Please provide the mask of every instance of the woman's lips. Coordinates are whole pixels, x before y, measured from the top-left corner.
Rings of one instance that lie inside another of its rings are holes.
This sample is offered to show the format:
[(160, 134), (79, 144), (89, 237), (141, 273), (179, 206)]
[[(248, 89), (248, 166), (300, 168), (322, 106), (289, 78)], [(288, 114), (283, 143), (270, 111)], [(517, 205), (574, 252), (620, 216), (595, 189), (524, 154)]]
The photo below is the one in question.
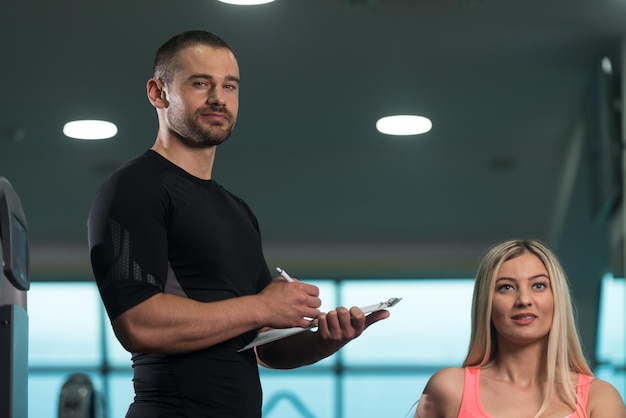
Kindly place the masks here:
[(518, 314), (511, 317), (511, 318), (514, 322), (522, 325), (526, 325), (533, 322), (537, 317), (536, 315), (529, 313), (521, 313), (523, 314)]

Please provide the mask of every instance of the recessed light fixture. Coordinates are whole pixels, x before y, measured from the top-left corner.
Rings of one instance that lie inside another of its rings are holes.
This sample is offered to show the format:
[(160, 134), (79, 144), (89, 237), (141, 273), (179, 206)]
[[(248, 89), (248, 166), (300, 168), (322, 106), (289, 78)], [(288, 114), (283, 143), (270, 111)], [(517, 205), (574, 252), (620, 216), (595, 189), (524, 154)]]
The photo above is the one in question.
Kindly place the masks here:
[(376, 127), (379, 132), (389, 135), (405, 136), (422, 134), (431, 130), (432, 126), (432, 122), (426, 117), (414, 115), (397, 115), (393, 116), (389, 116), (379, 119), (376, 124)]
[(77, 120), (66, 123), (63, 128), (63, 132), (66, 136), (77, 139), (90, 140), (106, 139), (115, 136), (118, 131), (116, 125), (108, 121), (96, 120)]
[(613, 73), (613, 69), (611, 60), (607, 57), (606, 56), (602, 58), (601, 63), (602, 71), (603, 69), (604, 73), (609, 75)]
[(237, 5), (256, 5), (269, 3), (275, 1), (273, 0), (218, 0), (224, 3), (232, 4)]

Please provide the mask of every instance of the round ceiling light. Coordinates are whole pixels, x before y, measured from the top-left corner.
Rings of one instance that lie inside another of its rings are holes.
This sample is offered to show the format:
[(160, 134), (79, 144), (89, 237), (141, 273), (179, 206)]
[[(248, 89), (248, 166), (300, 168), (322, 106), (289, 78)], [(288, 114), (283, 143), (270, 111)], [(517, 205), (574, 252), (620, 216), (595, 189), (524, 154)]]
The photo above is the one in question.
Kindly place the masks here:
[(78, 120), (66, 123), (63, 128), (63, 132), (66, 136), (77, 139), (90, 140), (95, 140), (111, 138), (117, 134), (118, 130), (115, 124), (107, 121), (95, 120)]
[(275, 1), (273, 0), (218, 0), (224, 3), (232, 4), (237, 5), (256, 5), (269, 3)]
[(414, 115), (396, 115), (394, 116), (389, 116), (379, 119), (376, 124), (377, 130), (383, 134), (403, 136), (423, 134), (431, 130), (432, 126), (432, 122), (426, 117)]
[(603, 57), (601, 61), (601, 67), (605, 74), (612, 74), (613, 72), (613, 68), (611, 60), (607, 57)]

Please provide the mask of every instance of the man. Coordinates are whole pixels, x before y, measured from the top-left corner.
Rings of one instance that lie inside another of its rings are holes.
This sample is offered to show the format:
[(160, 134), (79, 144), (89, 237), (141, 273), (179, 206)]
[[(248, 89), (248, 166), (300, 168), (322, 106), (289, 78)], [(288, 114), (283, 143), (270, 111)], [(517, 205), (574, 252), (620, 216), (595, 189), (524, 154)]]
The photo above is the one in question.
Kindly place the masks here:
[[(289, 282), (280, 277), (272, 279), (263, 256), (258, 225), (254, 215), (245, 203), (212, 180), (212, 170), (217, 146), (228, 138), (237, 118), (239, 81), (238, 63), (232, 50), (222, 39), (208, 32), (192, 31), (174, 36), (157, 51), (153, 77), (147, 83), (147, 94), (158, 115), (159, 127), (156, 140), (152, 148), (111, 175), (100, 188), (90, 210), (88, 225), (92, 265), (101, 295), (116, 334), (122, 345), (133, 354), (135, 398), (126, 417), (260, 417), (262, 396), (257, 364), (277, 368), (291, 368), (313, 363), (332, 354), (362, 333), (367, 326), (389, 316), (387, 311), (375, 312), (366, 317), (359, 308), (340, 308), (325, 314), (317, 310), (321, 305), (318, 287), (298, 281)], [(308, 331), (251, 349), (238, 352), (260, 332), (269, 328), (308, 327), (313, 323), (318, 326), (317, 332)]]

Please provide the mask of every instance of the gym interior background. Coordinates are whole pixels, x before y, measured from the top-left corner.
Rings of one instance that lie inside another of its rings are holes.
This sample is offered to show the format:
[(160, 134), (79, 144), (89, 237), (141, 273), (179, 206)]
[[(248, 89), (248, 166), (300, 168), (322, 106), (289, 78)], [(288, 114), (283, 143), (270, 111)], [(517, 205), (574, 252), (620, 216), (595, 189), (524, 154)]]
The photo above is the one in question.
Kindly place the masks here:
[[(248, 202), (259, 219), (269, 266), (283, 266), (291, 275), (321, 285), (327, 308), (339, 304), (366, 305), (395, 296), (404, 299), (391, 309), (392, 316), (332, 358), (303, 369), (281, 372), (262, 369), (266, 417), (352, 418), (366, 416), (408, 416), (428, 376), (439, 367), (459, 364), (467, 347), (471, 280), (482, 253), (492, 244), (510, 238), (540, 238), (558, 254), (571, 280), (582, 341), (598, 375), (613, 383), (625, 395), (624, 190), (624, 40), (626, 36), (626, 3), (615, 0), (578, 1), (414, 0), (285, 0), (246, 8), (209, 0), (167, 1), (65, 0), (62, 4), (37, 0), (4, 4), (0, 16), (0, 38), (3, 44), (0, 113), (0, 175), (9, 180), (20, 198), (28, 222), (31, 284), (28, 293), (28, 408), (30, 417), (50, 418), (80, 407), (77, 398), (91, 401), (84, 414), (121, 416), (131, 398), (129, 355), (120, 349), (113, 337), (93, 283), (86, 240), (86, 214), (95, 189), (112, 170), (152, 146), (157, 121), (144, 93), (155, 49), (175, 32), (203, 28), (223, 36), (236, 50), (242, 71), (241, 106), (237, 128), (216, 155), (215, 179)], [(430, 117), (433, 129), (423, 135), (394, 137), (375, 131), (378, 117), (400, 113)], [(106, 119), (118, 125), (118, 135), (102, 141), (80, 141), (63, 136), (62, 125), (73, 119)]]

